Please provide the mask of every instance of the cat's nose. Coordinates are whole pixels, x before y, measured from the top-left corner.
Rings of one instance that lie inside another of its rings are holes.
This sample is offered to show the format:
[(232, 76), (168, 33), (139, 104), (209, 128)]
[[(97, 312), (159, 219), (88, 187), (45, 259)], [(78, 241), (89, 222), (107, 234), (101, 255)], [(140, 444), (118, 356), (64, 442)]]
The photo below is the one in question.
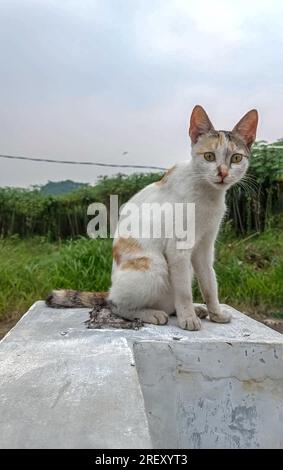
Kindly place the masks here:
[(228, 177), (229, 171), (227, 165), (223, 164), (221, 164), (218, 168), (218, 176), (220, 176), (222, 180), (222, 182), (227, 175)]

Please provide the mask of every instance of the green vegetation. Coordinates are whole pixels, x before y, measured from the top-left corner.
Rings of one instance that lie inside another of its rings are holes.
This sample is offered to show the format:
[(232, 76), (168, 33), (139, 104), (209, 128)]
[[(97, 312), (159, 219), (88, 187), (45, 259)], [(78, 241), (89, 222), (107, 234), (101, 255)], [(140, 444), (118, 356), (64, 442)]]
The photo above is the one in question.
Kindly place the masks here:
[[(37, 236), (44, 236), (51, 240), (58, 240), (72, 237), (85, 236), (88, 221), (87, 212), (88, 205), (93, 202), (99, 202), (109, 206), (109, 194), (118, 194), (120, 204), (125, 203), (135, 193), (150, 183), (156, 181), (161, 177), (161, 173), (149, 173), (147, 174), (135, 174), (128, 176), (120, 174), (114, 177), (101, 177), (97, 184), (93, 187), (87, 185), (63, 195), (45, 195), (46, 191), (38, 189), (30, 190), (7, 188), (0, 189), (0, 236), (8, 236), (16, 234), (23, 238)], [(232, 223), (237, 233), (245, 234), (254, 231), (262, 231), (267, 228), (273, 214), (279, 211), (280, 195), (280, 184), (282, 187), (283, 165), (283, 153), (281, 148), (265, 145), (259, 143), (254, 148), (249, 171), (244, 180), (230, 190), (227, 197), (228, 211), (228, 218)], [(49, 183), (48, 189), (54, 183)]]
[(87, 208), (91, 202), (100, 202), (109, 207), (109, 198), (110, 194), (114, 194), (118, 195), (120, 204), (124, 203), (135, 193), (150, 183), (159, 179), (162, 175), (149, 173), (151, 174), (136, 174), (128, 176), (119, 174), (113, 178), (101, 177), (98, 183), (93, 187), (86, 186), (65, 195), (53, 196), (45, 196), (38, 190), (31, 190), (8, 188), (0, 188), (0, 236), (5, 237), (17, 234), (22, 238), (37, 236), (43, 236), (50, 240), (57, 240), (76, 237), (85, 235), (88, 222)]
[(66, 181), (62, 181), (56, 182), (48, 181), (45, 185), (37, 187), (33, 187), (36, 189), (39, 189), (40, 193), (46, 196), (51, 195), (60, 195), (64, 194), (69, 193), (82, 187), (87, 187), (88, 185), (89, 184), (75, 182), (70, 180), (64, 180)]
[[(17, 236), (0, 240), (0, 318), (18, 318), (35, 301), (46, 297), (47, 293), (53, 288), (68, 288), (88, 290), (108, 290), (110, 283), (111, 261), (111, 240), (93, 240), (82, 238), (72, 241), (66, 241), (62, 243), (52, 243), (41, 237), (21, 241)], [(236, 237), (226, 228), (217, 244), (217, 258), (216, 267), (219, 283), (221, 301), (228, 303), (240, 309), (253, 313), (282, 314), (283, 298), (282, 280), (283, 276), (283, 241), (279, 228), (273, 229), (248, 239)], [(200, 300), (198, 289), (195, 285), (195, 299)]]
[(46, 297), (47, 293), (53, 288), (69, 288), (89, 290), (104, 290), (109, 287), (111, 266), (111, 240), (91, 240), (86, 238), (62, 243), (51, 243), (40, 237), (25, 240), (21, 240), (16, 236), (0, 240), (0, 318), (7, 318), (12, 316), (19, 317), (35, 300)]
[(219, 293), (221, 302), (229, 304), (243, 311), (260, 314), (268, 314), (273, 316), (276, 313), (283, 318), (283, 244), (282, 231), (279, 227), (271, 228), (261, 234), (248, 237), (239, 238), (231, 233), (227, 235), (223, 234), (217, 244), (216, 271), (219, 282)]
[(228, 212), (226, 217), (233, 221), (233, 226), (237, 233), (248, 233), (253, 230), (259, 232), (263, 231), (269, 226), (272, 221), (272, 215), (282, 209), (282, 192), (280, 195), (280, 188), (282, 191), (283, 171), (283, 140), (267, 145), (263, 142), (254, 146), (248, 172), (243, 179), (228, 192), (227, 199)]
[[(135, 193), (150, 183), (159, 179), (161, 175), (157, 173), (149, 174), (118, 175), (112, 178), (102, 177), (95, 187), (85, 186), (63, 195), (45, 195), (40, 189), (26, 190), (6, 188), (0, 189), (0, 321), (16, 321), (34, 301), (45, 297), (52, 288), (70, 288), (84, 290), (108, 290), (110, 282), (111, 262), (111, 240), (92, 240), (84, 238), (88, 221), (87, 212), (88, 205), (93, 202), (102, 202), (108, 207), (110, 194), (117, 194), (121, 205)], [(217, 243), (217, 258), (216, 265), (221, 301), (247, 312), (272, 315), (278, 318), (283, 317), (283, 245), (280, 209), (282, 202), (282, 185), (283, 181), (282, 150), (259, 144), (254, 149), (249, 173), (241, 183), (230, 190), (227, 197), (228, 211), (221, 235)], [(201, 300), (196, 284), (194, 288), (195, 300)]]

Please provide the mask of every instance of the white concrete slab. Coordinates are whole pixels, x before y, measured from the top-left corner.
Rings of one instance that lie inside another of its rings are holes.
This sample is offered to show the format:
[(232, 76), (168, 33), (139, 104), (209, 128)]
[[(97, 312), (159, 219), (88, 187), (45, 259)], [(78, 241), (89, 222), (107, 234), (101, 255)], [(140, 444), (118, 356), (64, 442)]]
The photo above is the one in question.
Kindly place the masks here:
[(132, 366), (133, 360), (132, 352), (122, 335), (103, 337), (99, 335), (90, 335), (81, 324), (86, 312), (76, 312), (80, 331), (72, 330), (72, 334), (67, 334), (72, 323), (67, 322), (73, 312), (55, 311), (44, 308), (44, 303), (38, 302), (33, 307), (0, 344), (0, 448), (138, 448), (151, 447), (151, 442), (142, 395), (136, 368)]
[(231, 308), (232, 323), (224, 325), (202, 320), (203, 329), (198, 332), (183, 331), (177, 327), (173, 317), (167, 326), (148, 325), (140, 330), (87, 330), (83, 322), (88, 318), (89, 309), (48, 309), (43, 302), (37, 302), (0, 344), (0, 448), (150, 448), (217, 448), (283, 447), (283, 336)]

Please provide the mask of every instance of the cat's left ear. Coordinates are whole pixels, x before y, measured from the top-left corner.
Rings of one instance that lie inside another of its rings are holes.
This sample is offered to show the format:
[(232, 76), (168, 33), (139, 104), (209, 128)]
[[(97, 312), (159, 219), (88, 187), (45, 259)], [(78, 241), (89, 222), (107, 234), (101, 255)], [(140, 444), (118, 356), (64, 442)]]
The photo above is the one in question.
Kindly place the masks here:
[(233, 129), (233, 133), (241, 137), (241, 138), (245, 143), (249, 149), (255, 140), (258, 122), (258, 113), (256, 109), (253, 109), (244, 115), (241, 119), (236, 125)]

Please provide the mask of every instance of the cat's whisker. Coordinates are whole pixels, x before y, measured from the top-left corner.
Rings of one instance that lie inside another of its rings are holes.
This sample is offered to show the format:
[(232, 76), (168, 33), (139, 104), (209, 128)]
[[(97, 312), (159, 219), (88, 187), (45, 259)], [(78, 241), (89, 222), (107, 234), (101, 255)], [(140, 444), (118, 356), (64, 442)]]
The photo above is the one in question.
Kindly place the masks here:
[(255, 192), (259, 189), (259, 185), (254, 183), (255, 182), (252, 182), (243, 178), (241, 181), (242, 181), (242, 183), (246, 185)]
[(244, 184), (239, 182), (237, 185), (239, 187), (243, 190), (243, 192), (250, 195), (254, 193), (254, 192), (253, 188), (250, 187)]

